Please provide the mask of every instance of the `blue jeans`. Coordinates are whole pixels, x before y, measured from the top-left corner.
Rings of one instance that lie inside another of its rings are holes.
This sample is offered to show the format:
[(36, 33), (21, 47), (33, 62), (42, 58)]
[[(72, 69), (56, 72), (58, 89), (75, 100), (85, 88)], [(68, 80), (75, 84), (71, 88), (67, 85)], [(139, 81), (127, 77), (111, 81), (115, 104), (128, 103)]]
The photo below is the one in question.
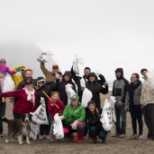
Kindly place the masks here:
[(102, 140), (106, 138), (107, 132), (103, 129), (98, 129), (97, 126), (93, 126), (89, 128), (89, 131), (91, 132), (89, 132), (91, 136), (96, 135), (101, 139), (102, 139)]
[(5, 102), (1, 102), (0, 100), (0, 134), (4, 133), (3, 132), (3, 122), (2, 118), (5, 114), (6, 104)]

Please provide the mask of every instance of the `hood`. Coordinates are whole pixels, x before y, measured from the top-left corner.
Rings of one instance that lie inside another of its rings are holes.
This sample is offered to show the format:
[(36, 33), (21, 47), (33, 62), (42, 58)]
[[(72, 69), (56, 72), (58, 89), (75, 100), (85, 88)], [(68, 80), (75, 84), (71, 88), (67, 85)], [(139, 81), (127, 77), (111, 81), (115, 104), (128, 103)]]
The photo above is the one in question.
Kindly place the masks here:
[(72, 77), (71, 71), (65, 71), (65, 74), (64, 72), (63, 77), (66, 76), (70, 76), (71, 79)]
[(46, 79), (45, 81), (44, 77), (38, 77), (37, 80), (37, 88), (38, 86), (39, 81), (40, 82), (44, 82), (46, 85)]
[(97, 77), (95, 73), (93, 72), (92, 72), (88, 75), (88, 79), (90, 77), (95, 77), (97, 80)]
[(124, 73), (123, 68), (118, 68), (115, 70), (115, 74), (117, 72), (121, 72), (121, 77), (118, 78), (116, 75), (117, 80), (118, 79), (123, 79), (124, 77)]

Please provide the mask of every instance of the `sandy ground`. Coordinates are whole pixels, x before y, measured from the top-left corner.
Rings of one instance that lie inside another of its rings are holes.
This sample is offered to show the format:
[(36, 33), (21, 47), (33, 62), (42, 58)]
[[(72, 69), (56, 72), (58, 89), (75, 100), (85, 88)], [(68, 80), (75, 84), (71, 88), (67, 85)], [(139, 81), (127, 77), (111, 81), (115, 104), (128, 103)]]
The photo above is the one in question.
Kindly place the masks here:
[[(106, 144), (102, 144), (100, 141), (96, 144), (92, 144), (92, 141), (87, 137), (85, 137), (83, 143), (81, 144), (76, 144), (75, 140), (73, 143), (68, 143), (66, 139), (56, 142), (58, 143), (51, 144), (48, 140), (44, 139), (42, 140), (32, 141), (30, 145), (28, 145), (25, 143), (22, 145), (18, 145), (17, 141), (13, 142), (7, 144), (4, 142), (5, 138), (0, 138), (0, 154), (47, 154), (51, 153), (60, 154), (80, 154), (82, 153), (87, 154), (91, 153), (92, 154), (96, 153), (97, 154), (145, 154), (149, 154), (154, 153), (154, 142), (152, 141), (148, 141), (146, 138), (147, 130), (145, 124), (144, 127), (144, 135), (143, 139), (137, 140), (131, 140), (130, 137), (132, 133), (131, 125), (131, 121), (129, 111), (127, 114), (127, 136), (124, 138), (119, 138), (113, 137), (109, 134), (107, 138)], [(7, 103), (6, 116), (8, 118), (12, 118), (12, 105), (11, 103)], [(7, 129), (5, 123), (4, 128), (4, 135), (6, 136)], [(102, 98), (102, 104), (103, 102), (105, 97), (109, 97), (109, 95), (104, 95), (106, 96), (101, 96)], [(115, 127), (112, 128), (111, 134), (115, 134)]]

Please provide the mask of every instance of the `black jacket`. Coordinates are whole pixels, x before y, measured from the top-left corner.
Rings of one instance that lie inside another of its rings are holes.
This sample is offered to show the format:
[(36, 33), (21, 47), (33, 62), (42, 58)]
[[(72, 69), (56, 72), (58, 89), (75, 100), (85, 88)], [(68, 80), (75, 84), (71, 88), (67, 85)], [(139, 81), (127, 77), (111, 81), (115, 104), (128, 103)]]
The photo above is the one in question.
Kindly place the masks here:
[(97, 109), (98, 108), (100, 108), (100, 102), (101, 104), (100, 97), (100, 93), (105, 94), (109, 93), (108, 92), (108, 86), (104, 86), (106, 87), (100, 85), (97, 81), (93, 82), (88, 81), (86, 84), (86, 88), (87, 88), (91, 91), (93, 96), (92, 99), (93, 100), (95, 101)]

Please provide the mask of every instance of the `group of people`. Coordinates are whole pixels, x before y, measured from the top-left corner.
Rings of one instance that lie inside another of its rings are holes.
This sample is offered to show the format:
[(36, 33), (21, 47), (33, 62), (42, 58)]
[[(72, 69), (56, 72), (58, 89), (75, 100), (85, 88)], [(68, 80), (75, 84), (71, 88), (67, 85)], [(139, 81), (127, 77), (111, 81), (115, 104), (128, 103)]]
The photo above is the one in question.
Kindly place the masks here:
[[(62, 120), (64, 131), (65, 137), (67, 137), (69, 142), (72, 142), (74, 139), (74, 133), (77, 132), (77, 143), (81, 143), (84, 136), (88, 134), (91, 139), (92, 139), (93, 143), (97, 143), (97, 136), (101, 139), (104, 144), (108, 132), (104, 130), (104, 129), (100, 120), (102, 111), (101, 106), (100, 93), (104, 94), (108, 94), (108, 85), (105, 78), (102, 74), (98, 73), (91, 72), (91, 69), (88, 67), (85, 68), (83, 77), (77, 76), (72, 67), (70, 71), (66, 71), (63, 75), (59, 70), (59, 66), (56, 64), (52, 66), (52, 70), (50, 71), (46, 68), (44, 63), (40, 61), (40, 68), (44, 74), (45, 78), (41, 76), (36, 79), (33, 79), (33, 71), (29, 69), (24, 66), (17, 66), (13, 69), (9, 69), (6, 65), (6, 60), (1, 58), (0, 63), (0, 125), (0, 137), (3, 133), (3, 127), (2, 118), (5, 114), (5, 107), (6, 109), (5, 98), (10, 97), (10, 101), (14, 102), (13, 109), (13, 116), (16, 120), (22, 118), (22, 114), (34, 112), (40, 104), (40, 100), (43, 96), (46, 106), (46, 111), (49, 123), (48, 125), (40, 125), (39, 139), (43, 139), (45, 137), (52, 142), (56, 141), (55, 137), (53, 133), (53, 124), (54, 116), (57, 112)], [(116, 120), (116, 132), (114, 136), (119, 137), (124, 137), (126, 133), (126, 113), (128, 109), (131, 113), (132, 121), (132, 125), (133, 131), (132, 138), (141, 138), (143, 134), (143, 129), (142, 112), (144, 115), (145, 121), (149, 131), (148, 135), (148, 139), (154, 140), (154, 129), (153, 125), (154, 121), (153, 117), (154, 103), (154, 90), (149, 87), (148, 81), (147, 70), (142, 68), (141, 73), (144, 77), (145, 80), (143, 85), (139, 79), (139, 74), (135, 73), (132, 74), (130, 84), (124, 77), (123, 68), (117, 68), (115, 72), (116, 79), (113, 83), (113, 88), (112, 95), (115, 96), (116, 101), (115, 106)], [(11, 75), (13, 82), (14, 80), (15, 87), (13, 91), (3, 92), (4, 83), (5, 77), (7, 73)], [(92, 99), (88, 102), (87, 108), (83, 107), (81, 103), (82, 95), (85, 87), (92, 92)], [(75, 93), (77, 93), (70, 97), (72, 103), (68, 104), (68, 97), (65, 88), (66, 84), (70, 84)], [(137, 120), (139, 125), (139, 132), (137, 132)], [(83, 80), (85, 82), (85, 86), (81, 85)]]

